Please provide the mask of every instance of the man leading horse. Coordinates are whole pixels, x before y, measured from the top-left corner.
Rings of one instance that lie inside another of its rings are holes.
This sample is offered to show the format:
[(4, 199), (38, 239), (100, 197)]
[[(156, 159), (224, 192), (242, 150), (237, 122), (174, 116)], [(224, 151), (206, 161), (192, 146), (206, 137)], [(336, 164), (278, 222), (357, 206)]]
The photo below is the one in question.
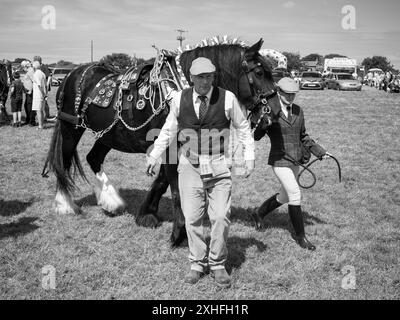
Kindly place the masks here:
[[(176, 134), (181, 143), (178, 169), (179, 179), (179, 187), (182, 209), (185, 219), (186, 231), (188, 235), (190, 270), (185, 279), (187, 283), (193, 284), (197, 283), (209, 265), (216, 284), (222, 287), (229, 287), (231, 283), (230, 277), (226, 271), (225, 266), (228, 252), (226, 244), (230, 222), (232, 181), (226, 158), (229, 141), (229, 129), (232, 124), (238, 131), (238, 139), (245, 147), (246, 178), (254, 169), (254, 143), (249, 124), (240, 108), (238, 100), (232, 92), (213, 86), (215, 67), (209, 59), (202, 57), (193, 60), (190, 70), (190, 78), (194, 86), (177, 93), (171, 102), (171, 109), (159, 136), (155, 141), (155, 146), (147, 160), (146, 170), (151, 176), (158, 159), (175, 139)], [(207, 249), (203, 221), (207, 211), (211, 224), (211, 236), (209, 253)]]

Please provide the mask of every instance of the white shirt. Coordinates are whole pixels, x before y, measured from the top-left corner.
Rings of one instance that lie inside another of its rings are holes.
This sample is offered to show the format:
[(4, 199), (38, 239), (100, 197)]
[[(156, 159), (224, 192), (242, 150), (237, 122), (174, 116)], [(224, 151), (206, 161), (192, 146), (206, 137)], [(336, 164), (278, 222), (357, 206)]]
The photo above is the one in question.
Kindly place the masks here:
[(33, 79), (33, 100), (44, 100), (44, 97), (40, 89), (40, 88), (46, 93), (47, 93), (46, 80), (45, 74), (39, 69), (38, 69), (34, 72)]
[(33, 79), (34, 71), (32, 67), (29, 67), (25, 75), (22, 80), (25, 88), (28, 93), (31, 94), (33, 89)]
[[(245, 160), (255, 160), (254, 151), (254, 140), (250, 130), (250, 126), (243, 112), (235, 95), (231, 91), (226, 91), (225, 98), (225, 114), (228, 120), (231, 120), (231, 123), (237, 131), (237, 135), (239, 142), (245, 146), (244, 155)], [(180, 103), (182, 91), (173, 93), (172, 99), (170, 102), (170, 111), (158, 137), (154, 143), (154, 148), (150, 154), (150, 156), (156, 159), (160, 158), (164, 152), (172, 142), (176, 136), (178, 131), (178, 121), (177, 119), (179, 115)], [(199, 116), (200, 99), (198, 98), (199, 94), (193, 89), (193, 102), (196, 115)], [(211, 97), (212, 89), (207, 94), (207, 102), (208, 104)]]

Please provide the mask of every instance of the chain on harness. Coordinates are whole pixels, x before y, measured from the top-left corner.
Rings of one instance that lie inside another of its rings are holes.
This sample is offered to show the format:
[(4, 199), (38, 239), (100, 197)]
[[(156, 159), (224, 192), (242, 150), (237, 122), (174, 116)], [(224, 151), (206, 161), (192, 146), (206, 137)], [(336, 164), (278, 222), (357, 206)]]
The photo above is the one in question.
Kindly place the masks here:
[[(127, 77), (123, 77), (118, 88), (117, 100), (115, 106), (117, 111), (117, 115), (113, 122), (106, 128), (100, 131), (96, 131), (90, 128), (85, 122), (84, 114), (88, 106), (85, 106), (79, 114), (79, 109), (81, 102), (82, 85), (87, 72), (96, 65), (89, 66), (82, 74), (78, 87), (77, 94), (75, 100), (75, 112), (80, 120), (76, 127), (87, 129), (98, 139), (111, 130), (115, 126), (118, 121), (121, 121), (126, 128), (131, 131), (137, 131), (143, 128), (165, 109), (171, 97), (172, 90), (168, 90), (166, 82), (172, 82), (175, 87), (179, 87), (175, 80), (162, 76), (162, 68), (165, 62), (169, 65), (163, 52), (157, 49), (157, 55), (153, 67), (150, 72), (149, 85), (143, 89), (143, 98), (148, 101), (152, 109), (152, 114), (140, 125), (136, 127), (131, 126), (122, 118), (122, 110), (123, 88), (129, 87), (129, 80)], [(156, 97), (158, 93), (159, 104), (156, 108)]]

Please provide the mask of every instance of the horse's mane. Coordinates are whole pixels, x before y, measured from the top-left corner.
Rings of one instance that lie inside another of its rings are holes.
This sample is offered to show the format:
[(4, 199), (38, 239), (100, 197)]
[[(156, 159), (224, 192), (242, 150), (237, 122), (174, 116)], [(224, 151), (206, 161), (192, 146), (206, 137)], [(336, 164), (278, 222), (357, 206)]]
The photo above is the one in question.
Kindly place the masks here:
[[(190, 82), (190, 73), (189, 71), (192, 61), (198, 57), (206, 57), (210, 59), (216, 67), (215, 79), (214, 84), (217, 86), (223, 87), (237, 95), (238, 95), (238, 77), (242, 74), (243, 70), (241, 63), (243, 58), (244, 53), (248, 47), (244, 42), (235, 38), (217, 37), (205, 39), (200, 43), (193, 47), (195, 48), (187, 46), (185, 51), (182, 52), (179, 58), (179, 62), (183, 72), (188, 82)], [(268, 74), (268, 78), (272, 81), (272, 73), (268, 64), (259, 53), (255, 58), (257, 61), (261, 63)]]

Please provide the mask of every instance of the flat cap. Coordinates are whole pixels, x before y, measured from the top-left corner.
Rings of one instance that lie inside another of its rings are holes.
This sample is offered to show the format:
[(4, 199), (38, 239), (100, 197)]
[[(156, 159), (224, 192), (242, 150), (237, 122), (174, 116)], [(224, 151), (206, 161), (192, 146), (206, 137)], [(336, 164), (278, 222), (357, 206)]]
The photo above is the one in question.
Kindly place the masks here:
[(299, 85), (296, 81), (291, 78), (287, 77), (284, 77), (278, 81), (277, 86), (283, 91), (287, 93), (297, 93), (299, 90)]
[(205, 73), (212, 73), (216, 71), (216, 69), (213, 63), (207, 58), (203, 57), (200, 57), (192, 61), (192, 64), (190, 70), (190, 74), (193, 75), (197, 75)]

